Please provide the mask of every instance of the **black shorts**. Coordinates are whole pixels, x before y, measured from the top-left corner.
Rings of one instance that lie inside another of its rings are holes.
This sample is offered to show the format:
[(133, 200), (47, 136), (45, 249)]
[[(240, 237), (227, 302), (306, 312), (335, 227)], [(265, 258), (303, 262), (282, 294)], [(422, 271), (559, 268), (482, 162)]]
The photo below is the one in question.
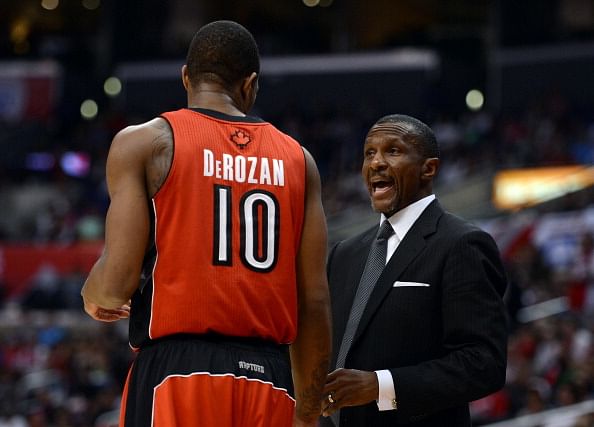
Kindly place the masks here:
[(120, 427), (174, 427), (178, 426), (257, 427), (274, 427), (292, 426), (295, 403), (293, 392), (288, 347), (251, 339), (236, 339), (213, 336), (174, 336), (154, 341), (142, 348), (130, 370), (122, 398), (122, 407), (120, 417)]

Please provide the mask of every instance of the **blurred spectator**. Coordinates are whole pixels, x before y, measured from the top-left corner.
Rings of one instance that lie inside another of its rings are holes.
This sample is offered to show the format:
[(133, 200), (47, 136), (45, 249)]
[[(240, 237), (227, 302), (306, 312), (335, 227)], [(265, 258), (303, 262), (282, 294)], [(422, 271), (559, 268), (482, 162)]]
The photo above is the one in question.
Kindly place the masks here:
[(64, 308), (63, 289), (61, 285), (61, 277), (55, 268), (50, 264), (42, 264), (28, 287), (28, 291), (25, 295), (22, 301), (22, 306), (27, 309), (42, 309), (51, 310)]
[(580, 244), (572, 266), (569, 272), (569, 278), (568, 291), (572, 308), (579, 311), (583, 311), (587, 314), (594, 314), (594, 235), (590, 232), (584, 232), (580, 237)]
[(113, 328), (105, 329), (88, 322), (79, 313), (75, 313), (75, 322), (66, 327), (49, 317), (45, 319), (46, 325), (33, 329), (15, 325), (1, 328), (0, 339), (0, 426), (51, 426), (86, 427), (99, 426), (106, 427), (114, 420), (107, 415), (118, 409), (121, 389), (128, 368), (133, 358), (132, 352), (123, 350), (126, 333)]

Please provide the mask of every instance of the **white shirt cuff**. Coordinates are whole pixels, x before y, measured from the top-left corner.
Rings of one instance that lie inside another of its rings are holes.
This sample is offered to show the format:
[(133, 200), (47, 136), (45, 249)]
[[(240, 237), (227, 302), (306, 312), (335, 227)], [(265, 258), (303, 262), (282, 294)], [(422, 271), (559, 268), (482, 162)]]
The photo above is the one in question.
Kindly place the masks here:
[(379, 395), (377, 400), (377, 404), (379, 411), (393, 410), (397, 409), (397, 404), (395, 391), (393, 379), (391, 374), (389, 370), (380, 370), (375, 372), (378, 380), (379, 390)]

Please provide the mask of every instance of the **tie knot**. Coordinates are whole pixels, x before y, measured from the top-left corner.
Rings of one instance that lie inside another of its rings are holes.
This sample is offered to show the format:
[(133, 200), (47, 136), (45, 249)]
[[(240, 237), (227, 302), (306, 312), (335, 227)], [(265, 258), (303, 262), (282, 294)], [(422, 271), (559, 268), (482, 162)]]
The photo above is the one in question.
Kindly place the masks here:
[(394, 232), (393, 228), (388, 220), (384, 220), (379, 229), (377, 236), (377, 240), (386, 240), (394, 234)]

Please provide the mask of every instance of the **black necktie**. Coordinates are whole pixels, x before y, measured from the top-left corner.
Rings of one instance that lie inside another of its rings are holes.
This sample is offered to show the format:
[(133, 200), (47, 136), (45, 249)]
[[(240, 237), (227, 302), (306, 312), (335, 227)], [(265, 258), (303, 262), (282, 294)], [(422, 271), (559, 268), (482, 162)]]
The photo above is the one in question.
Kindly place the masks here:
[[(346, 357), (353, 341), (354, 336), (363, 313), (374, 287), (386, 263), (387, 245), (387, 240), (395, 232), (388, 220), (384, 220), (372, 245), (353, 302), (337, 358), (336, 368), (343, 368), (345, 363)], [(331, 417), (337, 427), (338, 427), (339, 411), (337, 411)]]

